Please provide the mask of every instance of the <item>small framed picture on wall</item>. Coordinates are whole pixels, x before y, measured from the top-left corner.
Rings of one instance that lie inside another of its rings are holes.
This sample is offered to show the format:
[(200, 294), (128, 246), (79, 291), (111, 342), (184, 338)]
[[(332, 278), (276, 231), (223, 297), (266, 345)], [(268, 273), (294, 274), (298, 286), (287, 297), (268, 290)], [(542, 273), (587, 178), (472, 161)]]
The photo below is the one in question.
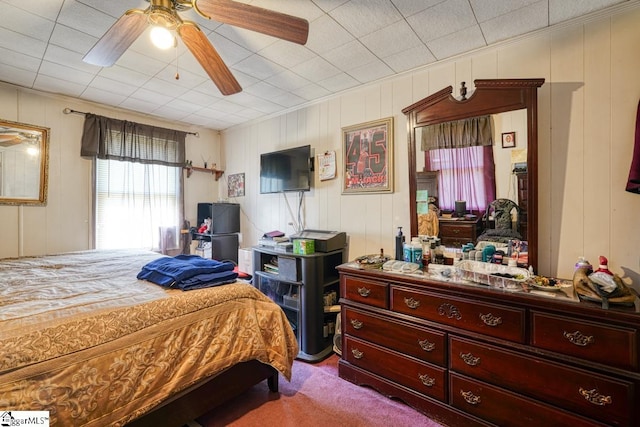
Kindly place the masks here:
[(516, 133), (514, 132), (504, 132), (506, 133), (502, 133), (502, 148), (512, 148), (516, 146)]

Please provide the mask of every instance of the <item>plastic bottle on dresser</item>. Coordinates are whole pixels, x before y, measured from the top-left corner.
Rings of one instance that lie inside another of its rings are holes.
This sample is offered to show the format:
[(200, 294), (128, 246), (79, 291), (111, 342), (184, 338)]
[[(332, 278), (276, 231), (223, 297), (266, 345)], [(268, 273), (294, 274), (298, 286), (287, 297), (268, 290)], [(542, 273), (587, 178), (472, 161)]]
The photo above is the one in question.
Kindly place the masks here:
[(420, 265), (422, 264), (422, 245), (419, 237), (413, 237), (412, 240), (411, 244), (412, 248), (411, 249), (411, 253), (412, 257), (411, 262), (416, 263)]
[(413, 258), (412, 253), (412, 242), (408, 242), (403, 244), (403, 260), (407, 262), (412, 262)]

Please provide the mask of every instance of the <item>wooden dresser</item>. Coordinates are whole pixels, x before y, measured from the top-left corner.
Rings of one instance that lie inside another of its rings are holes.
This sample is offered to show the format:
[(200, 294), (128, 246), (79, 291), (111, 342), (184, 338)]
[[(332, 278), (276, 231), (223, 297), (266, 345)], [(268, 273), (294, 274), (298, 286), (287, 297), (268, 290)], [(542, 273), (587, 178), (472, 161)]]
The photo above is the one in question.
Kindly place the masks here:
[(442, 244), (448, 247), (460, 247), (467, 243), (472, 243), (475, 245), (477, 237), (482, 233), (481, 224), (482, 222), (480, 218), (473, 220), (468, 220), (440, 218), (439, 223), (439, 237), (441, 238)]
[(339, 265), (342, 312), (342, 358), (339, 363), (339, 377), (360, 385), (368, 385), (389, 397), (398, 398), (440, 423), (450, 426), (495, 425), (500, 426), (640, 426), (639, 314), (633, 306), (602, 310), (596, 303), (581, 303), (560, 292), (548, 295), (542, 292), (508, 292), (479, 285), (444, 282), (425, 276), (403, 275), (374, 270), (362, 270), (349, 264)]

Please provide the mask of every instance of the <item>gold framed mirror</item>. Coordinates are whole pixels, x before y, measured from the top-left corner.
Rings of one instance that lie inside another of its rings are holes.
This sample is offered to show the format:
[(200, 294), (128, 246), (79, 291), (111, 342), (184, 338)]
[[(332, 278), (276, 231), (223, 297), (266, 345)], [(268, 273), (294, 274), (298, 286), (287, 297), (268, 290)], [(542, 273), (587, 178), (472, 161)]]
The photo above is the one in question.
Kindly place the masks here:
[[(521, 175), (521, 184), (527, 191), (527, 202), (522, 214), (526, 220), (526, 227), (523, 237), (528, 241), (528, 265), (537, 266), (537, 228), (538, 224), (537, 217), (538, 206), (537, 199), (538, 159), (537, 90), (544, 83), (544, 79), (479, 79), (474, 81), (474, 91), (467, 97), (467, 89), (463, 81), (459, 99), (452, 95), (453, 87), (449, 86), (401, 110), (407, 116), (408, 136), (408, 154), (411, 236), (418, 236), (418, 198), (419, 182), (424, 180), (424, 171), (420, 169), (419, 148), (417, 141), (420, 131), (426, 126), (485, 116), (492, 116), (493, 121), (498, 114), (521, 110), (526, 120), (523, 126), (523, 131), (526, 142), (526, 174)], [(506, 168), (516, 176), (516, 171), (511, 164)], [(497, 144), (501, 143), (499, 133)]]
[(4, 120), (0, 120), (0, 205), (46, 205), (48, 184), (49, 128)]

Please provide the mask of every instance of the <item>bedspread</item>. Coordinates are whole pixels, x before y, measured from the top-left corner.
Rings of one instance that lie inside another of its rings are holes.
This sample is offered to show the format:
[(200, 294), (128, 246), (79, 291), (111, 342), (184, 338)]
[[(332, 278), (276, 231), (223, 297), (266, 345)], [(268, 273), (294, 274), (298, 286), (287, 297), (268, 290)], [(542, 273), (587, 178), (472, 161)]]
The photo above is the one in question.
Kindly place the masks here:
[(162, 255), (150, 251), (88, 251), (43, 257), (0, 260), (0, 408), (8, 410), (50, 410), (51, 425), (123, 425), (142, 415), (177, 393), (240, 362), (256, 359), (273, 367), (290, 380), (292, 362), (298, 351), (296, 339), (282, 310), (250, 284), (241, 282), (186, 292), (164, 288), (135, 278), (144, 264)]

